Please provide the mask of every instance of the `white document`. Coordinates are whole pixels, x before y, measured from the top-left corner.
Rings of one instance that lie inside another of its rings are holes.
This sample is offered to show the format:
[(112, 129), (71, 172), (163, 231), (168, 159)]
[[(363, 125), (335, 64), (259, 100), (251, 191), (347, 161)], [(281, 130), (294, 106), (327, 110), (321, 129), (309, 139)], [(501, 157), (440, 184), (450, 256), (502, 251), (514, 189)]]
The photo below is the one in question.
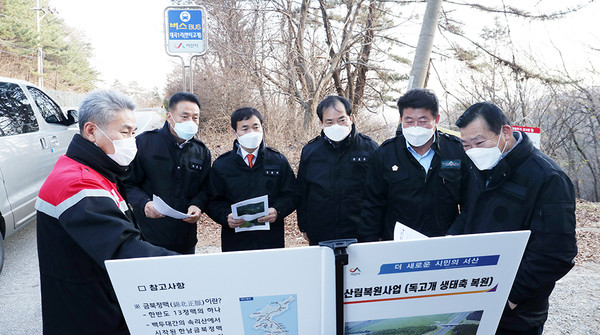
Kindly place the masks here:
[(170, 256), (106, 261), (106, 267), (130, 331), (132, 335), (157, 334), (215, 334), (230, 335), (251, 334), (326, 335), (335, 334), (335, 261), (332, 249), (324, 247), (302, 247), (293, 248), (194, 255)]
[(191, 217), (185, 213), (180, 212), (174, 209), (164, 202), (161, 198), (156, 195), (153, 195), (153, 200), (154, 208), (160, 213), (166, 216), (171, 217), (177, 219), (183, 219)]
[(397, 221), (395, 227), (394, 232), (394, 241), (409, 240), (425, 239), (429, 237)]
[(267, 215), (269, 206), (268, 203), (268, 198), (267, 194), (262, 196), (245, 200), (239, 202), (231, 205), (232, 215), (234, 219), (244, 219), (246, 222), (241, 226), (234, 229), (236, 233), (240, 232), (262, 230), (270, 230), (270, 222), (260, 223), (256, 219)]

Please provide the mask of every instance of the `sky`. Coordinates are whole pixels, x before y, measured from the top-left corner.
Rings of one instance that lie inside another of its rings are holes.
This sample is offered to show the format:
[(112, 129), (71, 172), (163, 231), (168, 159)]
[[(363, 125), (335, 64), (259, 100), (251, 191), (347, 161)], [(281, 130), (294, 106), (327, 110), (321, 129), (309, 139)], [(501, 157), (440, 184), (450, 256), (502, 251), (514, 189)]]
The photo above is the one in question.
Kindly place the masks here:
[(149, 89), (156, 87), (160, 89), (164, 88), (167, 74), (171, 72), (172, 68), (181, 64), (179, 58), (169, 56), (165, 53), (163, 20), (164, 10), (171, 3), (167, 0), (93, 0), (49, 0), (49, 6), (58, 9), (58, 14), (65, 22), (69, 26), (82, 31), (92, 45), (94, 56), (92, 60), (93, 67), (100, 72), (98, 87), (107, 89), (116, 79), (125, 84), (136, 80), (142, 87)]
[[(168, 56), (165, 51), (163, 19), (164, 9), (171, 4), (168, 0), (49, 0), (49, 5), (56, 8), (66, 24), (82, 31), (92, 45), (94, 56), (91, 63), (100, 73), (99, 88), (108, 88), (116, 79), (125, 85), (134, 80), (147, 89), (164, 88), (167, 74), (174, 68), (182, 66), (179, 58)], [(534, 53), (538, 57), (559, 64), (559, 54), (554, 46), (558, 46), (563, 56), (567, 58), (570, 67), (577, 68), (571, 71), (583, 71), (589, 51), (584, 49), (584, 43), (590, 43), (600, 49), (600, 32), (597, 27), (600, 14), (600, 4), (595, 2), (583, 10), (563, 20), (531, 24), (526, 23), (519, 27), (513, 26), (512, 37), (515, 44)], [(565, 1), (555, 0), (539, 0), (534, 2), (546, 10), (565, 7)], [(464, 22), (473, 22), (472, 27), (484, 25), (486, 22), (477, 22), (473, 15), (469, 15)], [(418, 29), (414, 33), (414, 46), (418, 39)], [(435, 43), (439, 43), (441, 38), (437, 31)], [(598, 58), (600, 51), (591, 51)], [(494, 1), (495, 7), (502, 2)], [(577, 0), (577, 4), (586, 0)]]

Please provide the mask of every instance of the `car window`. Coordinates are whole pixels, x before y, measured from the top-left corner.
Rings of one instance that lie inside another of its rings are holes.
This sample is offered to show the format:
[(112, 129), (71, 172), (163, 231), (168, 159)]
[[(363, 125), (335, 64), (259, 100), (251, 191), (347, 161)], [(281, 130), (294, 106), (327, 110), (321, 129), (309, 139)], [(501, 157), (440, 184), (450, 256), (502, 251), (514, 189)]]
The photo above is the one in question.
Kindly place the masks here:
[(53, 100), (40, 90), (36, 88), (27, 86), (27, 88), (33, 97), (35, 102), (43, 117), (46, 122), (51, 123), (55, 123), (64, 124), (65, 118), (60, 108)]
[(39, 126), (37, 120), (26, 96), (22, 90), (17, 84), (0, 82), (0, 136), (7, 136), (37, 131), (39, 130)]

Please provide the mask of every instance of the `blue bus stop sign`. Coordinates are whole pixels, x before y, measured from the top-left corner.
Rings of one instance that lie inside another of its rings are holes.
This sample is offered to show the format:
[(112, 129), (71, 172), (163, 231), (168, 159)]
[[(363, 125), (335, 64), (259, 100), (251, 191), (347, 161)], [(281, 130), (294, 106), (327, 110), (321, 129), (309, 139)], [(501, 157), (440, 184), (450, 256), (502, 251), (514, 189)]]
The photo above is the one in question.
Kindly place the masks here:
[(201, 6), (170, 6), (165, 9), (165, 20), (166, 48), (167, 54), (174, 56), (175, 55), (186, 54), (201, 55), (206, 52), (205, 25), (205, 14), (206, 10)]

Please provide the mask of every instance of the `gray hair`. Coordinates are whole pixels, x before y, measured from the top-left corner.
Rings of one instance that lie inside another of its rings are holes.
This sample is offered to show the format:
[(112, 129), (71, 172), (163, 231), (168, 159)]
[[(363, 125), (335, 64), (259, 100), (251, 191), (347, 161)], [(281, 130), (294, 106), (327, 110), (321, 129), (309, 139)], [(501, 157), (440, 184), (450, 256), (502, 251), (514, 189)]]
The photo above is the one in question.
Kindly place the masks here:
[(92, 122), (100, 127), (104, 127), (114, 120), (118, 112), (128, 109), (133, 111), (136, 107), (135, 102), (129, 97), (122, 93), (111, 90), (98, 90), (92, 92), (85, 97), (79, 108), (78, 117), (78, 121), (80, 132), (83, 132), (84, 125), (88, 122)]

